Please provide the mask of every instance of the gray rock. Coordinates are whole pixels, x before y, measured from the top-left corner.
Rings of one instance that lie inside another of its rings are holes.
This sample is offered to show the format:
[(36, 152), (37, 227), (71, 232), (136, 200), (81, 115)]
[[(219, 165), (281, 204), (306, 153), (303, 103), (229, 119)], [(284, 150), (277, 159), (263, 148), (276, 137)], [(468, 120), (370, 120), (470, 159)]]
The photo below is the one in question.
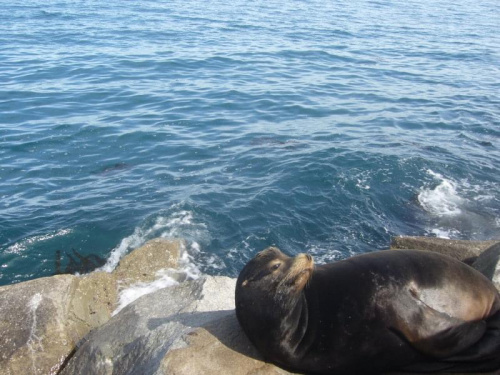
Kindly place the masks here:
[[(98, 272), (82, 277), (63, 275), (40, 279), (0, 288), (0, 374), (98, 374), (185, 375), (189, 374), (284, 375), (289, 373), (264, 361), (248, 340), (237, 322), (234, 311), (234, 290), (236, 280), (225, 277), (207, 277), (187, 282), (141, 297), (110, 319), (111, 314), (117, 302), (117, 286), (126, 287), (142, 281), (152, 281), (157, 270), (176, 266), (182, 242), (157, 239), (128, 255), (113, 274)], [(462, 260), (472, 260), (489, 247), (472, 265), (489, 277), (499, 286), (500, 243), (492, 246), (499, 241), (472, 242), (416, 237), (397, 237), (390, 248), (413, 248), (440, 252)], [(73, 352), (76, 344), (77, 349), (71, 358), (67, 357)]]
[(155, 239), (124, 257), (115, 273), (95, 272), (84, 276), (62, 275), (37, 279), (17, 284), (0, 287), (0, 375), (37, 374), (56, 374), (79, 341), (93, 329), (100, 326), (109, 320), (118, 300), (118, 286), (125, 287), (137, 282), (151, 281), (158, 270), (165, 268), (176, 267), (183, 241), (175, 240)]
[(188, 281), (173, 287), (162, 289), (156, 292), (142, 297), (124, 309), (103, 326), (89, 334), (61, 374), (157, 374), (162, 359), (169, 349), (178, 349), (186, 346), (186, 342), (180, 338), (186, 333), (211, 321), (217, 320), (233, 313), (235, 280), (225, 277), (207, 277), (192, 281)]
[(185, 343), (182, 347), (168, 351), (161, 363), (156, 375), (165, 375), (169, 374), (184, 375), (200, 374), (211, 375), (229, 374), (234, 375), (284, 375), (290, 373), (269, 363), (264, 362), (261, 356), (247, 338), (238, 323), (236, 316), (233, 312), (202, 327), (182, 335), (177, 341)]
[(480, 255), (477, 259), (471, 266), (476, 269), (482, 273), (492, 281), (496, 288), (500, 291), (500, 243), (497, 243), (489, 248)]
[(500, 241), (476, 241), (454, 240), (430, 237), (421, 237), (401, 236), (401, 237), (392, 237), (390, 248), (395, 250), (400, 249), (410, 249), (425, 250), (443, 254), (465, 262), (465, 263), (472, 264), (479, 255), (488, 248)]
[(0, 374), (56, 374), (61, 365), (74, 348), (77, 342), (93, 328), (99, 326), (109, 319), (112, 311), (111, 300), (116, 298), (116, 286), (113, 280), (105, 273), (97, 273), (89, 277), (79, 277), (71, 275), (61, 275), (33, 280), (0, 288)]
[(66, 312), (68, 303), (66, 297), (74, 286), (76, 276), (66, 275), (62, 275), (49, 278), (43, 278), (0, 288), (0, 374), (51, 374), (57, 372), (59, 365), (71, 351), (77, 337), (74, 326), (68, 321)]
[(125, 288), (135, 283), (142, 282), (150, 282), (156, 279), (155, 275), (158, 270), (168, 268), (177, 268), (181, 250), (185, 247), (183, 240), (171, 240), (163, 238), (157, 238), (149, 241), (139, 248), (134, 250), (122, 259), (120, 261), (115, 271), (112, 273), (119, 284), (121, 288)]

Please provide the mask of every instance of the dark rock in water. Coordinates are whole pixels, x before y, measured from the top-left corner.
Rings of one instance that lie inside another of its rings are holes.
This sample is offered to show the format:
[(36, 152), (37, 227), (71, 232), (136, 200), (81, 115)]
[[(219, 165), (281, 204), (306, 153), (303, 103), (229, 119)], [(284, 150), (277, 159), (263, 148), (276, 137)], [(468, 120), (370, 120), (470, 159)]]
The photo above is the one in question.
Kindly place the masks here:
[(118, 163), (114, 163), (116, 164), (106, 166), (97, 171), (93, 172), (93, 174), (102, 175), (106, 175), (117, 172), (125, 170), (126, 170), (132, 167), (129, 164), (122, 162)]
[(98, 255), (92, 254), (85, 256), (82, 255), (74, 249), (72, 249), (72, 254), (65, 251), (65, 254), (68, 259), (68, 263), (63, 270), (61, 262), (62, 259), (60, 250), (57, 250), (56, 253), (55, 268), (56, 268), (55, 274), (74, 274), (78, 273), (81, 274), (88, 273), (102, 266), (106, 263), (106, 260)]
[(294, 140), (288, 140), (284, 141), (273, 137), (256, 137), (258, 138), (253, 138), (250, 143), (251, 145), (256, 146), (269, 147), (273, 146), (287, 148), (294, 148), (299, 147), (300, 143)]

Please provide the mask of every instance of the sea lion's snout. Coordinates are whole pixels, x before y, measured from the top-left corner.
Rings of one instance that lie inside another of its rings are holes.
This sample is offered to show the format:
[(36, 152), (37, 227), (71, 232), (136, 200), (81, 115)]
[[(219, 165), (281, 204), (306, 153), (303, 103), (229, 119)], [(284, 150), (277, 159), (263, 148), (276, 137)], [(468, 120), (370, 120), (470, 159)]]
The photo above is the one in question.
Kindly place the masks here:
[(281, 284), (284, 284), (289, 286), (293, 286), (296, 291), (301, 291), (306, 285), (312, 275), (314, 267), (314, 261), (312, 256), (308, 254), (302, 253), (296, 256), (293, 260), (291, 265)]
[(312, 268), (314, 265), (314, 261), (312, 256), (308, 254), (305, 253), (301, 253), (296, 256), (294, 263), (299, 263), (302, 267), (307, 268)]

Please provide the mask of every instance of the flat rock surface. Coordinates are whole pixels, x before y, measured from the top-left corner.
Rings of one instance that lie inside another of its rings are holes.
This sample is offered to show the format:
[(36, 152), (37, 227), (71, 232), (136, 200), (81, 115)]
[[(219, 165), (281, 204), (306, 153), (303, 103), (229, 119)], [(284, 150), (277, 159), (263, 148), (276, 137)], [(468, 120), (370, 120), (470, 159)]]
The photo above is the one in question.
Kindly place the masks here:
[(235, 375), (283, 375), (291, 373), (263, 361), (261, 356), (249, 341), (240, 327), (233, 310), (232, 311), (225, 316), (209, 323), (203, 327), (182, 335), (176, 342), (184, 342), (181, 348), (175, 349), (168, 352), (161, 362), (158, 374), (164, 375), (168, 374), (185, 375), (197, 374), (212, 375), (230, 374)]
[(391, 242), (390, 249), (408, 249), (425, 250), (440, 253), (471, 264), (480, 254), (488, 248), (499, 242), (498, 240), (490, 241), (476, 241), (454, 240), (431, 237), (418, 237), (405, 236), (401, 237), (394, 237)]

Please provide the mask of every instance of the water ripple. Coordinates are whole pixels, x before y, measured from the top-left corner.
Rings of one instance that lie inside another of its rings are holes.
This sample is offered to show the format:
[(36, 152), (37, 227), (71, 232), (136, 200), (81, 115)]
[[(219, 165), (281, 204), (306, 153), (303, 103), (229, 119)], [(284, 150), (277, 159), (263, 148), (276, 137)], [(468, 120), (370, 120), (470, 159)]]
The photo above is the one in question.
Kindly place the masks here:
[[(273, 243), (292, 253), (311, 251), (320, 263), (387, 246), (390, 236), (402, 234), (438, 234), (461, 238), (483, 239), (500, 236), (500, 202), (498, 198), (500, 147), (498, 83), (499, 69), (498, 8), (495, 1), (453, 3), (441, 0), (428, 4), (413, 0), (400, 4), (372, 1), (361, 4), (340, 0), (328, 3), (268, 1), (199, 4), (177, 1), (118, 2), (48, 3), (35, 0), (25, 4), (6, 1), (0, 23), (0, 285), (52, 273), (55, 250), (73, 248), (84, 253), (93, 251), (105, 257), (132, 233), (147, 233), (135, 242), (174, 232), (193, 241), (194, 257), (204, 272), (235, 275), (249, 256)], [(180, 212), (189, 213), (197, 231), (184, 227), (156, 230), (156, 224), (178, 217)], [(460, 215), (443, 217), (439, 208), (455, 197)]]

